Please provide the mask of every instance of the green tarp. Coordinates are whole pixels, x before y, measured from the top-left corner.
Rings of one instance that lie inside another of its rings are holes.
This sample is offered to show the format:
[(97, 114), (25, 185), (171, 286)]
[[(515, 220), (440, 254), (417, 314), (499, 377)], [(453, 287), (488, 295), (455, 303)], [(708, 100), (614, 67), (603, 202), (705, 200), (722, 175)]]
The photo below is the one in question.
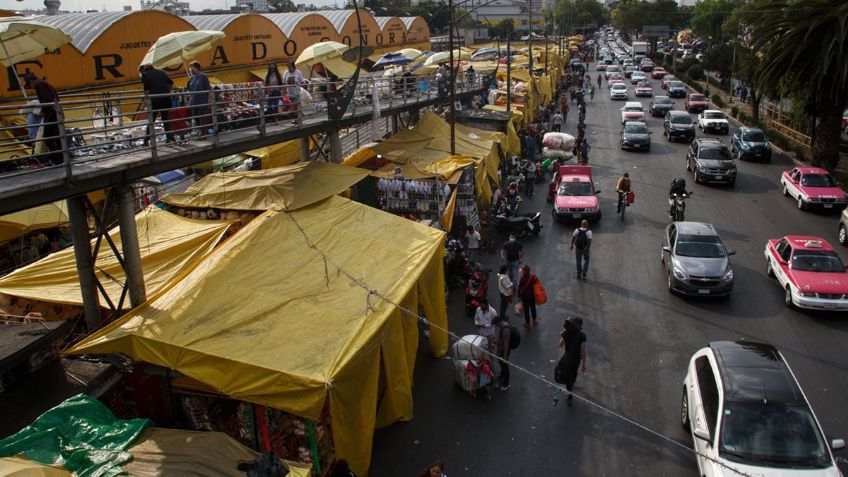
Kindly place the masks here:
[(19, 432), (0, 441), (0, 458), (23, 454), (35, 461), (45, 464), (58, 464), (82, 477), (109, 477), (121, 474), (121, 465), (133, 457), (124, 451), (138, 436), (149, 423), (147, 419), (118, 420), (106, 406), (96, 399), (80, 394), (69, 399), (49, 410)]

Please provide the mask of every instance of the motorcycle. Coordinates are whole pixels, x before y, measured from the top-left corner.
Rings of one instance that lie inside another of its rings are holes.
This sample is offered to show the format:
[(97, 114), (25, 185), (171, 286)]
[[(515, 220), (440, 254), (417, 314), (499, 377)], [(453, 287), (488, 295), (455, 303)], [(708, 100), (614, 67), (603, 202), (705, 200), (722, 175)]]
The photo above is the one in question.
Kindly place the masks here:
[(675, 193), (669, 198), (670, 210), (670, 217), (672, 221), (685, 221), (685, 199), (691, 196), (692, 192), (679, 194)]
[(490, 215), (490, 224), (497, 230), (506, 234), (514, 234), (520, 238), (526, 237), (528, 234), (539, 235), (542, 227), (541, 220), (541, 212), (535, 212), (518, 214), (513, 212), (512, 214), (500, 213), (494, 213)]
[(466, 315), (470, 317), (474, 316), (478, 307), (480, 306), (481, 301), (486, 295), (488, 288), (489, 275), (491, 270), (480, 266), (481, 265), (471, 262), (466, 262), (466, 272), (467, 278), (465, 295), (466, 311)]

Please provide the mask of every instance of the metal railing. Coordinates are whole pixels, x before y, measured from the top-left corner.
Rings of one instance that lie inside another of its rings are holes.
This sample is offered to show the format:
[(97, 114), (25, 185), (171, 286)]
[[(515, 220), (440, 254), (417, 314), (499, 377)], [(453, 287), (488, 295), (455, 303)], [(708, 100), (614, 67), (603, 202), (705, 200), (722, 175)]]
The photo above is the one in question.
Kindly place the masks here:
[[(64, 168), (66, 179), (73, 180), (73, 166), (111, 160), (129, 154), (156, 160), (162, 149), (172, 143), (214, 147), (237, 136), (241, 139), (254, 135), (258, 137), (323, 125), (332, 126), (328, 112), (328, 98), (332, 100), (342, 88), (343, 82), (311, 83), (303, 89), (285, 85), (273, 87), (257, 82), (214, 86), (211, 91), (173, 91), (167, 94), (147, 94), (141, 91), (122, 91), (105, 93), (64, 94), (59, 103), (31, 102), (24, 106), (0, 106), (0, 118), (24, 114), (28, 125), (0, 126), (0, 158), (9, 158), (0, 161), (0, 176), (27, 174), (47, 168)], [(360, 78), (344, 118), (361, 116), (364, 123), (384, 110), (448, 97), (447, 79), (436, 75), (426, 76), (371, 77)], [(484, 82), (482, 75), (469, 78), (457, 75), (457, 93), (482, 90)]]

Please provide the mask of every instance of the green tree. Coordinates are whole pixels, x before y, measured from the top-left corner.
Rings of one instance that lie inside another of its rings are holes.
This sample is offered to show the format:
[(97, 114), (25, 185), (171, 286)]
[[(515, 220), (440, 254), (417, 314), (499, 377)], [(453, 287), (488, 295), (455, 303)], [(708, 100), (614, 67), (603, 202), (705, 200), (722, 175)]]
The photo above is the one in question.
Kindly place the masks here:
[(621, 0), (611, 12), (611, 21), (614, 26), (628, 33), (641, 33), (643, 25), (668, 25), (671, 29), (676, 29), (686, 25), (689, 21), (690, 9), (686, 8), (679, 8), (675, 0), (658, 0), (654, 2), (648, 2), (637, 0)]
[(488, 27), (490, 37), (504, 40), (508, 37), (514, 40), (519, 38), (515, 28), (514, 19), (503, 19)]
[(297, 11), (297, 7), (293, 1), (294, 0), (269, 0), (268, 4), (269, 4), (270, 9), (276, 13), (295, 12)]
[(555, 30), (565, 34), (583, 33), (586, 25), (594, 24), (599, 26), (608, 22), (609, 15), (608, 11), (604, 5), (596, 0), (560, 0), (555, 4), (554, 8), (545, 14), (546, 22), (555, 25)]
[[(406, 11), (412, 16), (420, 16), (426, 20), (432, 33), (446, 34), (449, 22), (449, 13), (446, 2), (430, 0), (424, 0), (415, 5), (410, 6)], [(458, 15), (456, 8), (454, 14)]]
[(741, 0), (702, 0), (694, 5), (692, 9), (691, 26), (693, 33), (698, 37), (704, 40), (708, 40), (711, 46), (719, 43), (723, 43), (724, 37), (722, 27), (726, 19), (731, 16), (733, 10), (744, 2)]
[(750, 36), (753, 49), (762, 51), (761, 64), (755, 76), (756, 82), (765, 93), (772, 93), (784, 86), (801, 93), (806, 93), (809, 100), (807, 107), (809, 114), (813, 117), (811, 134), (813, 163), (831, 170), (835, 168), (839, 160), (840, 124), (842, 110), (848, 102), (848, 22), (848, 3), (843, 0), (756, 0), (753, 5), (750, 16), (751, 27)]
[[(755, 123), (759, 122), (759, 106), (763, 96), (756, 82), (756, 75), (760, 68), (762, 51), (754, 48), (750, 37), (751, 21), (755, 16), (753, 4), (743, 4), (735, 9), (723, 24), (724, 36), (731, 39), (730, 43), (732, 49), (729, 59), (725, 56), (720, 59), (719, 63), (732, 66), (731, 70), (732, 76), (739, 80), (748, 87), (752, 110), (752, 119)], [(707, 68), (712, 68), (719, 65), (711, 65)], [(723, 70), (715, 68), (725, 74)]]

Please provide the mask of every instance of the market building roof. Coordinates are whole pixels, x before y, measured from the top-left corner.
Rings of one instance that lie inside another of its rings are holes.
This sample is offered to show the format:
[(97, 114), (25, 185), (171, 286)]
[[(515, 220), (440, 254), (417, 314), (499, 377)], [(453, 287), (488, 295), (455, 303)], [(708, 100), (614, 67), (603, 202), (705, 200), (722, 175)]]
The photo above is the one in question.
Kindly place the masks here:
[(199, 30), (217, 30), (222, 31), (232, 22), (241, 16), (240, 14), (221, 14), (217, 15), (192, 15), (184, 16), (183, 18)]
[(57, 28), (71, 37), (71, 42), (80, 52), (84, 53), (100, 35), (117, 22), (132, 14), (142, 12), (121, 11), (115, 12), (71, 13), (36, 17), (39, 21), (50, 26)]

